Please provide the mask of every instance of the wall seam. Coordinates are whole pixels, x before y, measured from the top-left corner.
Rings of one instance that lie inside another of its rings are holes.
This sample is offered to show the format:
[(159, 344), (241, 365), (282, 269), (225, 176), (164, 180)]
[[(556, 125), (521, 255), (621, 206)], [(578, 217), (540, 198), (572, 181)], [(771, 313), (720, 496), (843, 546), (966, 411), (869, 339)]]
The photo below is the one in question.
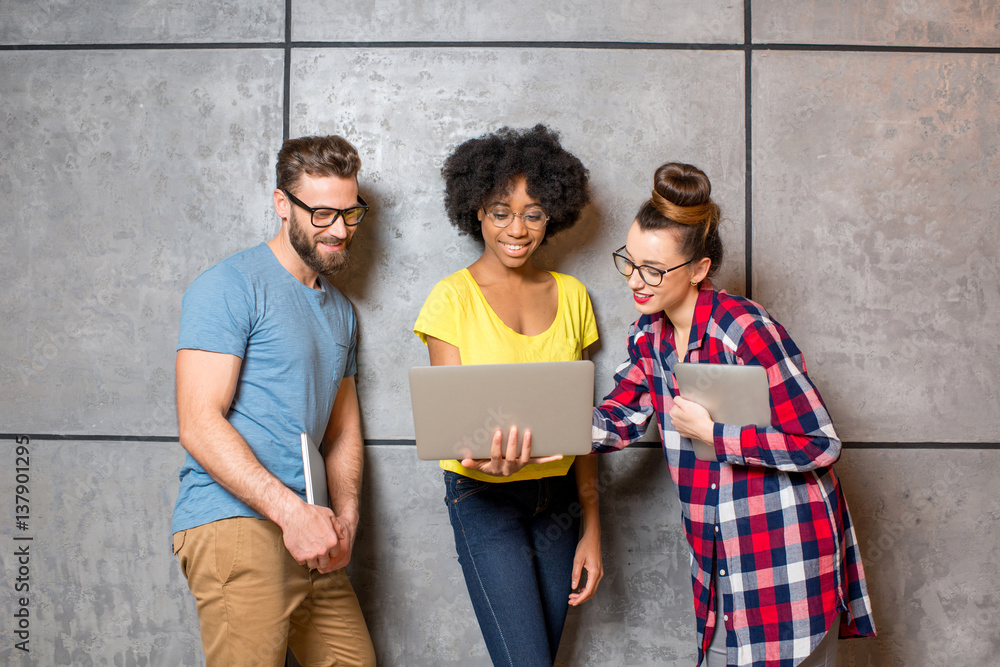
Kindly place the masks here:
[(285, 0), (284, 60), (283, 67), (283, 99), (282, 144), (290, 137), (290, 91), (292, 39), (292, 0)]
[[(146, 443), (179, 443), (178, 436), (111, 435), (107, 434), (65, 434), (43, 433), (0, 433), (0, 440), (11, 440), (26, 439), (30, 441), (97, 442)], [(877, 449), (881, 450), (906, 449), (937, 450), (941, 449), (1000, 450), (1000, 442), (937, 442), (933, 441), (913, 442), (860, 442), (846, 441), (841, 443), (844, 449)], [(396, 439), (364, 439), (365, 447), (380, 446), (414, 447), (416, 442), (412, 439), (404, 438)], [(661, 449), (660, 443), (655, 441), (645, 441), (632, 444), (631, 449)]]
[(568, 42), (539, 42), (521, 41), (499, 42), (428, 42), (412, 41), (360, 42), (297, 42), (286, 39), (274, 42), (116, 43), (48, 44), (0, 45), (0, 52), (29, 51), (158, 50), (244, 50), (279, 49), (288, 50), (300, 48), (326, 49), (379, 48), (429, 49), (434, 48), (521, 48), (544, 49), (639, 50), (719, 51), (852, 52), (863, 53), (961, 54), (982, 55), (1000, 55), (1000, 47), (890, 46), (877, 45), (769, 43), (748, 44), (708, 43)]
[(753, 143), (752, 122), (752, 55), (753, 51), (752, 34), (752, 16), (751, 12), (752, 0), (744, 0), (744, 42), (745, 134), (745, 220), (744, 225), (745, 239), (744, 293), (747, 299), (753, 299), (753, 227), (752, 152)]

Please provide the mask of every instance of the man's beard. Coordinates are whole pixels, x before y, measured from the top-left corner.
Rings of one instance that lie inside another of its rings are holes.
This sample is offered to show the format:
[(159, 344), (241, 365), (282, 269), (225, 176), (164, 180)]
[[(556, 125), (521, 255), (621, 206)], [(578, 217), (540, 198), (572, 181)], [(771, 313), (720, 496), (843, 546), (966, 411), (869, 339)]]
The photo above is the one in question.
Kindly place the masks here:
[[(293, 211), (289, 226), (291, 244), (306, 265), (313, 270), (327, 277), (334, 274), (344, 267), (348, 259), (348, 250), (352, 238), (342, 239), (327, 235), (323, 235), (314, 238), (307, 234), (304, 228)], [(320, 253), (315, 246), (321, 241), (329, 241), (336, 245), (344, 241), (344, 246), (342, 250), (336, 253)]]

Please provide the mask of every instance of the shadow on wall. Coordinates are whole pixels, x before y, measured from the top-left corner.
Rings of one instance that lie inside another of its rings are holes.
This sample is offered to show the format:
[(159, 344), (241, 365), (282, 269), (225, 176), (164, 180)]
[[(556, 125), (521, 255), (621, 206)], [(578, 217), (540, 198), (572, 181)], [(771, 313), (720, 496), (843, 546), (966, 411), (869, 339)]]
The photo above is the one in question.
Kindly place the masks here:
[(369, 185), (365, 185), (363, 195), (372, 205), (371, 213), (357, 226), (350, 249), (350, 258), (344, 270), (330, 278), (332, 283), (354, 304), (356, 310), (371, 297), (373, 282), (390, 273), (389, 254), (386, 249), (388, 234), (378, 208), (379, 202), (389, 195)]

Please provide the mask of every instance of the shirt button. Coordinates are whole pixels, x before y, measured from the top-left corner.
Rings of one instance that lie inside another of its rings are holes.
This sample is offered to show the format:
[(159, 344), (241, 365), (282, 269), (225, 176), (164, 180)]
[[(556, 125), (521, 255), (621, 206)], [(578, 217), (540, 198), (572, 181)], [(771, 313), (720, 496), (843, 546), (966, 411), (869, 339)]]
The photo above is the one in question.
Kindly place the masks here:
[(717, 534), (720, 530), (719, 526), (715, 526), (715, 531)]
[(728, 621), (729, 620), (728, 615), (724, 615), (724, 621)]
[(726, 575), (726, 571), (723, 569), (721, 570), (720, 571), (720, 576), (724, 576)]
[(717, 488), (717, 485), (714, 483), (711, 484), (711, 489), (714, 490)]

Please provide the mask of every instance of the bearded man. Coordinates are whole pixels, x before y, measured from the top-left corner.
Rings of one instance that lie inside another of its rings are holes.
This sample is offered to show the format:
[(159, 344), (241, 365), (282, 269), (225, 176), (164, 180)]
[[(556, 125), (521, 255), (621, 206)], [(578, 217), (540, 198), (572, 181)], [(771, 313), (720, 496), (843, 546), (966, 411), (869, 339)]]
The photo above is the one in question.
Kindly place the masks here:
[[(374, 650), (358, 601), (344, 570), (351, 557), (359, 516), (363, 445), (356, 385), (356, 318), (351, 304), (326, 278), (344, 266), (352, 236), (370, 208), (358, 193), (359, 156), (354, 146), (339, 136), (288, 139), (278, 153), (274, 209), (283, 222), (275, 238), (229, 257), (198, 276), (184, 295), (176, 364), (177, 401), (180, 442), (187, 452), (173, 517), (173, 548), (196, 601), (207, 665), (284, 665), (287, 647), (303, 665), (375, 665)], [(319, 444), (325, 461), (330, 507), (307, 504), (300, 439), (302, 432)]]

